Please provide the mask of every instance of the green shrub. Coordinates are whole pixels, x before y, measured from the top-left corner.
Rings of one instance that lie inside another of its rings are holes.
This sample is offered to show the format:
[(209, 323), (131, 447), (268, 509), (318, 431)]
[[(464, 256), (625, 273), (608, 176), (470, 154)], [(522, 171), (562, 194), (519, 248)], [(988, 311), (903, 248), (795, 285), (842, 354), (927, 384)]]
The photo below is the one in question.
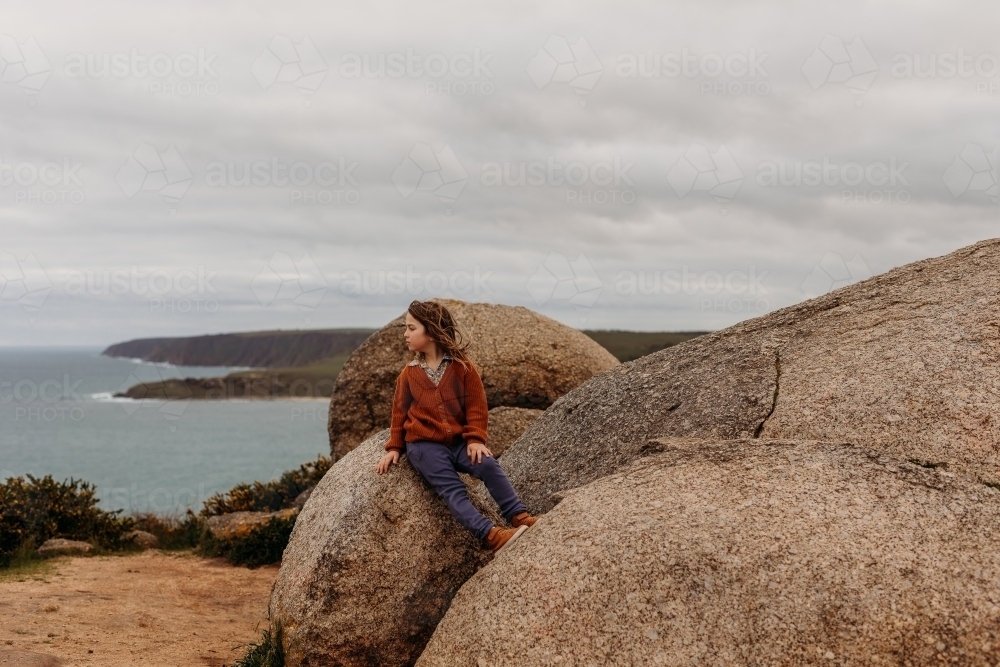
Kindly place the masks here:
[(56, 537), (86, 541), (96, 546), (96, 552), (128, 550), (138, 548), (124, 538), (133, 529), (150, 532), (158, 538), (160, 548), (166, 550), (193, 549), (201, 555), (225, 557), (230, 563), (252, 567), (279, 562), (296, 519), (276, 519), (251, 531), (246, 537), (230, 540), (214, 539), (207, 527), (207, 517), (238, 511), (274, 511), (291, 507), (298, 495), (317, 484), (332, 465), (332, 458), (320, 455), (317, 459), (285, 473), (277, 480), (238, 485), (225, 494), (216, 494), (209, 498), (197, 516), (190, 508), (183, 517), (138, 513), (128, 517), (118, 516), (122, 510), (108, 511), (98, 509), (94, 485), (82, 480), (56, 482), (50, 474), (40, 479), (30, 475), (7, 479), (0, 487), (0, 568), (35, 558), (34, 549), (48, 539)]
[(252, 569), (263, 565), (280, 562), (284, 550), (287, 545), (297, 516), (293, 516), (286, 519), (274, 518), (265, 524), (255, 527), (244, 537), (222, 539), (213, 537), (210, 532), (206, 532), (198, 548), (199, 554), (210, 557), (221, 556), (234, 565), (244, 565)]
[(332, 465), (332, 459), (320, 454), (316, 460), (301, 465), (298, 469), (284, 472), (280, 479), (263, 482), (256, 481), (251, 484), (242, 483), (223, 494), (215, 494), (206, 500), (200, 514), (205, 517), (239, 511), (274, 511), (291, 507), (297, 496), (307, 489), (316, 486)]
[(270, 628), (263, 631), (261, 643), (249, 645), (243, 658), (237, 661), (232, 667), (284, 667), (284, 656), (282, 642), (282, 628), (279, 621)]
[(126, 546), (124, 535), (133, 528), (133, 518), (117, 516), (121, 510), (110, 512), (98, 509), (94, 486), (86, 481), (72, 479), (57, 483), (50, 474), (40, 479), (29, 474), (24, 477), (13, 477), (0, 484), (0, 568), (9, 566), (18, 552), (23, 555), (26, 544), (40, 545), (53, 537), (86, 541), (108, 550), (118, 550)]

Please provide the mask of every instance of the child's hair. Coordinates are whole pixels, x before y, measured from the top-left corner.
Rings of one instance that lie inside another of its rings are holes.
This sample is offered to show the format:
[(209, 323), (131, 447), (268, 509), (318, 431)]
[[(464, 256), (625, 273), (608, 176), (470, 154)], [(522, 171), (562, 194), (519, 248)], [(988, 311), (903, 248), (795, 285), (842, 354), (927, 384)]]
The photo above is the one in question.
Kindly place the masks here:
[(453, 317), (448, 308), (438, 302), (413, 300), (408, 307), (408, 313), (425, 327), (426, 334), (444, 351), (448, 352), (454, 360), (466, 367), (477, 368), (466, 352), (470, 344), (457, 326)]

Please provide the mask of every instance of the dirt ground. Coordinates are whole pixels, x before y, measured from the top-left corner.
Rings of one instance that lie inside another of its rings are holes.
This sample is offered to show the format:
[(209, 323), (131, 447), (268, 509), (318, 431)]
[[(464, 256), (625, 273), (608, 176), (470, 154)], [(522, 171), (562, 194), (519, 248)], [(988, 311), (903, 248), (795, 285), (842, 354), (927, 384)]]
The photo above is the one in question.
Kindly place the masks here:
[(247, 643), (258, 643), (265, 627), (268, 599), (279, 566), (265, 566), (254, 570), (232, 566), (220, 559), (204, 559), (188, 554), (152, 550), (125, 556), (59, 557), (47, 572), (0, 579), (0, 664), (49, 664), (23, 655), (22, 650), (55, 656), (66, 666), (133, 667), (137, 665), (201, 666), (220, 667), (242, 657)]

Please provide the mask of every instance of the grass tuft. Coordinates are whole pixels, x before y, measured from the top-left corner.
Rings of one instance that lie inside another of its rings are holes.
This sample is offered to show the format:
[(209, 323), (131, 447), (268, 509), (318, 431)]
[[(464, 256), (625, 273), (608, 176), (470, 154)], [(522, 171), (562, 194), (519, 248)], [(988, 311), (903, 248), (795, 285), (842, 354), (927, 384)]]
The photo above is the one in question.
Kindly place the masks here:
[(284, 667), (284, 655), (282, 643), (282, 628), (279, 621), (270, 628), (264, 630), (260, 643), (248, 645), (245, 655), (230, 667)]

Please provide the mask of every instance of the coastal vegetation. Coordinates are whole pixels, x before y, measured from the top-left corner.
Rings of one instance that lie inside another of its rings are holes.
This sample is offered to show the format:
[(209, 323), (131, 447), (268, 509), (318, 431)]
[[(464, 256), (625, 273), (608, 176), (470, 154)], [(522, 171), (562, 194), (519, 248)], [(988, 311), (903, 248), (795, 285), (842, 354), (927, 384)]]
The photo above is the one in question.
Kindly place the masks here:
[(8, 478), (0, 486), (0, 568), (24, 567), (41, 559), (35, 550), (50, 538), (61, 538), (86, 542), (94, 547), (94, 554), (132, 551), (140, 549), (129, 536), (138, 530), (155, 535), (161, 550), (192, 550), (203, 557), (221, 557), (233, 564), (254, 567), (279, 561), (295, 521), (295, 516), (277, 518), (249, 530), (247, 534), (226, 538), (213, 535), (208, 524), (209, 517), (236, 512), (264, 512), (293, 508), (304, 493), (316, 485), (332, 464), (330, 457), (320, 455), (316, 459), (284, 473), (276, 480), (239, 484), (227, 492), (210, 496), (197, 514), (189, 508), (183, 516), (140, 513), (125, 517), (121, 510), (107, 511), (99, 508), (94, 486), (86, 481), (73, 479), (58, 482), (50, 475), (40, 478), (30, 475)]

